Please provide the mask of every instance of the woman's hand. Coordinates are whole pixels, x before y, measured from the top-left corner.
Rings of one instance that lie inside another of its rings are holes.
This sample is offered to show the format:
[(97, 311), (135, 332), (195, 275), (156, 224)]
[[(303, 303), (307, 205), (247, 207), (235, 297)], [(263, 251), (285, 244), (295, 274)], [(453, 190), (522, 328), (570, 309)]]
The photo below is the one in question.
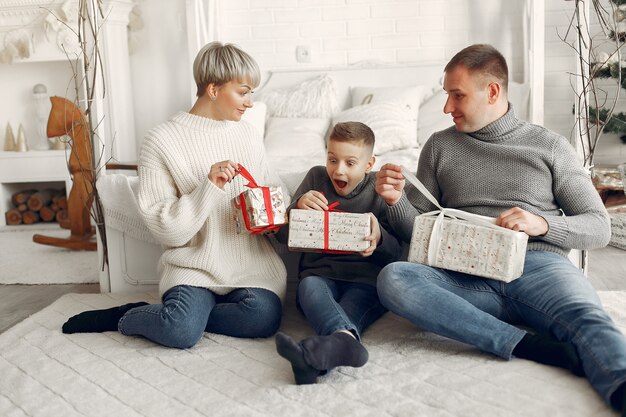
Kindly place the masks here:
[(389, 206), (393, 206), (400, 200), (405, 184), (405, 179), (401, 172), (401, 166), (393, 164), (384, 164), (376, 175), (376, 183), (375, 190), (385, 201)]
[(237, 165), (238, 164), (230, 160), (226, 160), (213, 164), (211, 167), (208, 175), (208, 179), (219, 188), (223, 190), (226, 183), (230, 182), (239, 172)]
[(324, 210), (328, 210), (328, 201), (325, 196), (321, 193), (315, 190), (311, 190), (306, 193), (299, 198), (296, 205), (296, 208), (301, 209)]
[(549, 226), (547, 222), (543, 217), (533, 214), (518, 207), (514, 207), (501, 213), (496, 219), (496, 225), (516, 231), (523, 232), (530, 236), (543, 236), (548, 232)]
[(365, 237), (364, 240), (370, 241), (370, 246), (366, 249), (364, 251), (360, 252), (362, 256), (366, 257), (372, 255), (380, 242), (382, 235), (379, 223), (376, 217), (371, 213), (367, 213), (370, 217), (371, 232), (370, 235)]

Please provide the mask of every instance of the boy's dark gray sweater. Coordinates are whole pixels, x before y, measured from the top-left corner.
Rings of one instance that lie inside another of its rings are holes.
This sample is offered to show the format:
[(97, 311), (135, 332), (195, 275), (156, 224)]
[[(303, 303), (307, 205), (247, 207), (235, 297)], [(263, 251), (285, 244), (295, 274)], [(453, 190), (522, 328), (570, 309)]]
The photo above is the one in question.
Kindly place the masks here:
[[(299, 277), (302, 278), (313, 275), (346, 281), (358, 282), (376, 285), (376, 279), (379, 272), (384, 266), (399, 259), (402, 253), (402, 246), (396, 237), (388, 232), (389, 227), (386, 214), (387, 204), (375, 193), (375, 173), (368, 173), (360, 184), (346, 197), (339, 196), (335, 191), (324, 166), (317, 166), (310, 169), (295, 193), (288, 211), (296, 207), (297, 201), (302, 195), (311, 190), (322, 192), (330, 203), (339, 202), (337, 209), (342, 211), (354, 213), (364, 213), (371, 212), (376, 216), (381, 226), (382, 238), (379, 245), (371, 256), (365, 257), (359, 254), (335, 254), (311, 252), (302, 252), (299, 268)], [(280, 242), (286, 243), (288, 236), (288, 227), (282, 227), (276, 236)]]
[[(454, 208), (493, 217), (512, 207), (519, 207), (542, 217), (548, 222), (549, 230), (545, 236), (530, 238), (527, 250), (544, 250), (566, 255), (571, 248), (588, 249), (606, 246), (610, 238), (610, 222), (606, 209), (574, 150), (565, 138), (542, 127), (518, 119), (511, 108), (504, 116), (474, 133), (459, 133), (452, 127), (434, 134), (425, 144), (420, 156), (417, 172), (417, 176), (443, 207)], [(436, 210), (434, 206), (409, 184), (399, 202), (388, 208), (389, 222), (400, 237), (406, 241), (410, 240), (414, 217), (421, 212)]]

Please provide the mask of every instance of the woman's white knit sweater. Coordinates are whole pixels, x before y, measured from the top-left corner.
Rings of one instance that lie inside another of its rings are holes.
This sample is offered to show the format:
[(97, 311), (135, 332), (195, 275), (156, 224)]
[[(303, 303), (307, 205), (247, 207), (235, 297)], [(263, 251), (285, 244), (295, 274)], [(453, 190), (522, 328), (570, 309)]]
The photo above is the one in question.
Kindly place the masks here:
[(246, 189), (247, 181), (239, 174), (221, 190), (208, 179), (209, 168), (218, 161), (231, 160), (246, 167), (260, 185), (279, 185), (280, 181), (270, 175), (260, 134), (248, 122), (217, 121), (181, 111), (171, 119), (148, 132), (140, 151), (138, 205), (143, 219), (151, 232), (165, 247), (159, 266), (160, 281), (159, 290), (161, 295), (174, 286), (185, 285), (207, 288), (218, 294), (225, 294), (237, 288), (252, 287), (269, 289), (283, 299), (286, 288), (286, 271), (284, 265), (264, 235), (237, 234), (233, 199)]

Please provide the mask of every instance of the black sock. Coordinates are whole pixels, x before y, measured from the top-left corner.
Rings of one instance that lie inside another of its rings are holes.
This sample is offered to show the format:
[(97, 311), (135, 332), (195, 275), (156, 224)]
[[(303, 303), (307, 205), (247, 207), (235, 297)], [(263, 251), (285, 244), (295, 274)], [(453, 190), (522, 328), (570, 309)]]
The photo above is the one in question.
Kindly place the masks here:
[(70, 318), (62, 327), (62, 331), (67, 334), (78, 333), (117, 331), (118, 322), (125, 313), (130, 309), (149, 304), (145, 302), (137, 302), (102, 310), (95, 310), (83, 312)]
[(527, 333), (513, 350), (513, 355), (517, 357), (531, 360), (540, 363), (567, 369), (579, 376), (584, 376), (584, 371), (579, 357), (574, 346), (570, 343), (566, 342), (560, 342), (550, 337), (546, 336)]
[(317, 382), (317, 378), (321, 372), (306, 363), (302, 349), (292, 338), (282, 332), (278, 332), (275, 337), (277, 352), (291, 363), (296, 383), (297, 385), (306, 384), (312, 384)]
[(610, 398), (611, 405), (620, 412), (622, 417), (626, 417), (626, 382), (617, 388)]
[(337, 332), (327, 336), (314, 336), (306, 338), (300, 343), (306, 362), (313, 367), (320, 370), (329, 370), (338, 366), (343, 366), (362, 367), (368, 360), (368, 352), (362, 344), (352, 336), (344, 332)]

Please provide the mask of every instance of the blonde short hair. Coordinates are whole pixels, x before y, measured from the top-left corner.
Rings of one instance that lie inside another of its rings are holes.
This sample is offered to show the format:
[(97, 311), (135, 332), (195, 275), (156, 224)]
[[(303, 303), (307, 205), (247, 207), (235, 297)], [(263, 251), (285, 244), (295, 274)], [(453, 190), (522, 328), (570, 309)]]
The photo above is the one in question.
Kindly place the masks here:
[(222, 85), (234, 80), (242, 82), (245, 81), (251, 83), (251, 88), (257, 87), (260, 82), (260, 71), (257, 63), (251, 56), (236, 45), (229, 43), (225, 44), (215, 41), (204, 46), (198, 53), (193, 64), (193, 73), (197, 88), (197, 98), (203, 95), (208, 85), (212, 83), (218, 86)]

